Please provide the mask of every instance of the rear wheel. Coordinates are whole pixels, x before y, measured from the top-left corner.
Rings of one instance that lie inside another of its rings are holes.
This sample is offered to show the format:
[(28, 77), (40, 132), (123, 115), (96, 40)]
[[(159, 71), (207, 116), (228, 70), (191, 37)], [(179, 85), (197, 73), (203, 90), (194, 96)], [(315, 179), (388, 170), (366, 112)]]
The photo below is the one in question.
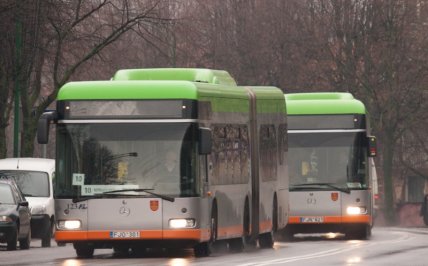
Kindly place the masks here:
[(94, 252), (94, 248), (91, 246), (85, 243), (75, 243), (74, 246), (76, 253), (79, 258), (90, 258), (93, 256)]

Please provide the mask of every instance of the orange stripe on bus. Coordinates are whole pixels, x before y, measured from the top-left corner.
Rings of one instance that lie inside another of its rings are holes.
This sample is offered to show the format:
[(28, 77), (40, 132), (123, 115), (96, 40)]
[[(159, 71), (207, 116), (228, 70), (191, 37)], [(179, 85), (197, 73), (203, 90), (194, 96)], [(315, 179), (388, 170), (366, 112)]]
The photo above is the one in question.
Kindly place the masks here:
[[(370, 215), (357, 215), (353, 216), (315, 216), (318, 217), (323, 217), (324, 221), (321, 223), (367, 223), (367, 224), (371, 223), (371, 219), (372, 220)], [(301, 217), (313, 217), (311, 216), (290, 216), (288, 222), (290, 224), (312, 224), (310, 223), (302, 223), (300, 220)], [(315, 224), (317, 223), (312, 223)]]
[(238, 237), (243, 235), (243, 225), (233, 225), (235, 226), (222, 227), (218, 227), (218, 238), (223, 238)]
[[(218, 229), (218, 237), (222, 239), (225, 238), (241, 237), (243, 234), (243, 225), (232, 225), (234, 226), (220, 227)], [(267, 220), (265, 221), (261, 221), (259, 225), (259, 229), (260, 233), (263, 233), (272, 231), (272, 222), (271, 220)], [(251, 229), (251, 224), (250, 227)]]
[(259, 225), (259, 229), (260, 233), (263, 233), (272, 231), (272, 220), (267, 220), (265, 221), (261, 221)]
[[(130, 240), (149, 240), (158, 239), (156, 240), (165, 239), (163, 240), (172, 239), (190, 239), (194, 240), (203, 241), (209, 240), (210, 236), (210, 229), (182, 229), (180, 230), (140, 230), (140, 238)], [(91, 240), (111, 240), (110, 231), (55, 231), (55, 241), (68, 241)], [(129, 240), (128, 238), (125, 239)]]

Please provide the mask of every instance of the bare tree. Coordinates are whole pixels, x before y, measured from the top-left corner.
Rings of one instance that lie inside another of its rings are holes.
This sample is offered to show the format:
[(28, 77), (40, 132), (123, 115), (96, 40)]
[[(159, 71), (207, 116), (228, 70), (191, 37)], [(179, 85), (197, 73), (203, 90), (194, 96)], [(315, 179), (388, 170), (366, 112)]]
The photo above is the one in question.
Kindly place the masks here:
[(325, 1), (312, 1), (312, 5), (316, 7), (316, 15), (313, 23), (324, 27), (324, 44), (327, 48), (332, 62), (326, 72), (330, 79), (331, 84), (338, 90), (344, 90), (352, 92), (365, 102), (370, 110), (374, 132), (379, 136), (380, 142), (384, 180), (384, 203), (387, 219), (393, 223), (394, 219), (393, 176), (393, 160), (398, 141), (406, 130), (421, 122), (422, 105), (424, 98), (423, 92), (428, 70), (424, 62), (428, 57), (427, 49), (420, 49), (428, 45), (427, 31), (420, 28), (423, 24), (416, 21), (416, 1), (365, 1), (329, 0)]
[(29, 27), (23, 32), (29, 37), (25, 43), (23, 62), (21, 69), (22, 90), (21, 97), (22, 106), (23, 126), (21, 141), (21, 156), (33, 156), (35, 129), (38, 118), (43, 112), (55, 99), (59, 88), (63, 85), (82, 67), (91, 59), (99, 55), (106, 47), (115, 42), (124, 34), (137, 27), (144, 28), (156, 27), (170, 20), (161, 16), (161, 10), (168, 7), (167, 1), (157, 0), (126, 1), (106, 0), (96, 1), (33, 1), (36, 11), (33, 16), (35, 23), (23, 24)]

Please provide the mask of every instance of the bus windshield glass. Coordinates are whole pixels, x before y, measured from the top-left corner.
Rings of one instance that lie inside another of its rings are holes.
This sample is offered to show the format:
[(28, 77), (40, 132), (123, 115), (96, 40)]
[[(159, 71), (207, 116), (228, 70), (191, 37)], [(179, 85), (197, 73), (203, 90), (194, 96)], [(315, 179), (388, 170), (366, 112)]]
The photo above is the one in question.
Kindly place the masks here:
[(92, 196), (116, 190), (127, 190), (126, 194), (150, 195), (142, 190), (147, 189), (160, 195), (169, 195), (174, 197), (185, 196), (196, 196), (198, 192), (198, 182), (195, 177), (194, 167), (196, 158), (195, 140), (196, 132), (194, 124), (186, 123), (85, 123), (81, 124), (69, 123), (58, 123), (57, 128), (57, 174), (55, 190), (55, 197), (62, 198)]
[[(367, 156), (366, 152), (364, 132), (350, 132), (318, 133), (289, 133), (289, 150), (288, 154), (289, 164), (290, 186), (292, 189), (300, 186), (309, 188), (308, 184), (334, 184), (335, 186), (347, 189), (368, 189), (368, 183)], [(328, 186), (320, 186), (328, 189)]]

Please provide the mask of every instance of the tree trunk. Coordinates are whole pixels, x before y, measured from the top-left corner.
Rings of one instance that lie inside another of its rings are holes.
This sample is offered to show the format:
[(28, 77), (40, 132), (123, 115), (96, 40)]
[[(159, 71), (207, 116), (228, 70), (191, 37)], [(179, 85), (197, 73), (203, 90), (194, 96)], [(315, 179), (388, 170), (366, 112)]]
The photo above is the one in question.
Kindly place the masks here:
[(34, 149), (34, 143), (36, 135), (37, 129), (37, 122), (36, 118), (32, 117), (23, 117), (23, 129), (24, 129), (21, 134), (21, 157), (33, 157)]
[(383, 161), (384, 183), (384, 203), (385, 219), (389, 225), (394, 225), (396, 222), (394, 202), (394, 196), (393, 175), (392, 177), (393, 171), (393, 165), (394, 145), (395, 145), (393, 136), (393, 132), (385, 132), (383, 139)]
[(0, 129), (0, 158), (6, 158), (7, 153), (6, 136), (6, 131), (7, 127), (3, 127), (3, 125)]

